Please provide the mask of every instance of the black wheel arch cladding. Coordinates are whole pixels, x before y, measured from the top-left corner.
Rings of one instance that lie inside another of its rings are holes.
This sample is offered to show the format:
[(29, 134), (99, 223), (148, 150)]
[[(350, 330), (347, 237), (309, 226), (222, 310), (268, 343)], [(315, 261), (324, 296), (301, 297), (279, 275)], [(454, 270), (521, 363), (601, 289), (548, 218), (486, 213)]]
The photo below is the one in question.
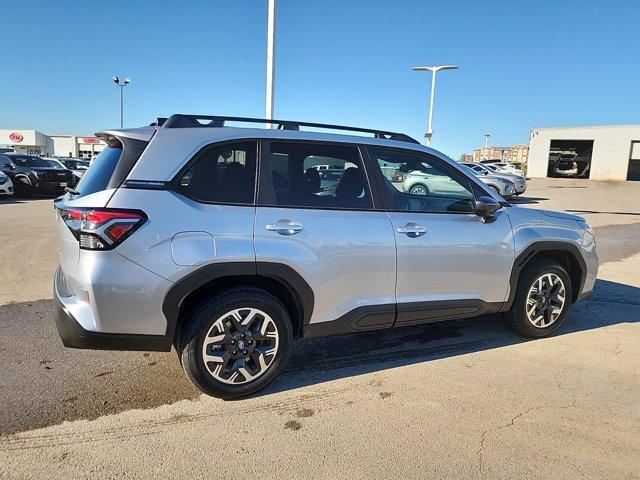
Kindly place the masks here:
[(541, 240), (533, 243), (523, 250), (514, 261), (510, 277), (510, 291), (508, 299), (504, 306), (501, 310), (508, 310), (513, 303), (519, 279), (522, 273), (531, 262), (537, 258), (545, 258), (558, 261), (566, 269), (572, 284), (572, 303), (576, 302), (586, 280), (587, 268), (586, 263), (576, 244), (564, 241), (551, 241)]
[(221, 285), (232, 286), (224, 281), (229, 279), (237, 284), (245, 284), (262, 287), (261, 283), (274, 282), (291, 296), (293, 302), (284, 302), (289, 309), (295, 309), (299, 318), (291, 320), (300, 324), (292, 326), (297, 334), (301, 334), (303, 328), (310, 320), (314, 305), (314, 296), (313, 291), (303, 277), (290, 266), (278, 263), (266, 262), (230, 262), (205, 265), (176, 282), (167, 292), (163, 301), (162, 310), (167, 321), (166, 336), (173, 338), (183, 310), (187, 305), (192, 295), (211, 285)]

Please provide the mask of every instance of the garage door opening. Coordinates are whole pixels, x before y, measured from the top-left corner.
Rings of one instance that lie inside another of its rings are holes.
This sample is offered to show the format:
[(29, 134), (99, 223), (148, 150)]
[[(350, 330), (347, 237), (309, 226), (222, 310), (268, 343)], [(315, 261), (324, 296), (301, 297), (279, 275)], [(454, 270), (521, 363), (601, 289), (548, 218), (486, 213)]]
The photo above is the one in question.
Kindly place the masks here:
[(556, 178), (577, 178), (588, 179), (590, 174), (590, 170), (593, 147), (593, 140), (551, 140), (550, 146), (547, 177)]
[(632, 141), (627, 176), (627, 180), (634, 181), (640, 181), (640, 141)]

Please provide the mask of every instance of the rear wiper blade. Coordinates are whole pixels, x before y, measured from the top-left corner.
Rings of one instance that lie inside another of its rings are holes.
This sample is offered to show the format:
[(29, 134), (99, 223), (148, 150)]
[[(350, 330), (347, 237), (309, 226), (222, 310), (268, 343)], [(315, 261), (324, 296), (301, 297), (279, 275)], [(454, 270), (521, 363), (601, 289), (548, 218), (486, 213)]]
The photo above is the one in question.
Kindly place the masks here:
[(70, 187), (65, 187), (64, 191), (67, 193), (69, 193), (72, 195), (79, 195), (80, 193), (80, 192)]

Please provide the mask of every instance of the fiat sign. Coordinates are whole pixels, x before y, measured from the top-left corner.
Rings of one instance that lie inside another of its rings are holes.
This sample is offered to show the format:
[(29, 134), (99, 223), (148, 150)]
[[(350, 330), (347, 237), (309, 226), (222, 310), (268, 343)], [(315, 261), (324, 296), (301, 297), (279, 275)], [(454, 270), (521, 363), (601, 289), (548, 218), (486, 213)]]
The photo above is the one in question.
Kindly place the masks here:
[(85, 144), (95, 144), (99, 142), (100, 141), (98, 138), (94, 137), (84, 137), (82, 139)]
[(23, 137), (24, 138), (22, 134), (16, 132), (9, 134), (9, 139), (13, 142), (14, 142), (18, 143), (23, 141)]

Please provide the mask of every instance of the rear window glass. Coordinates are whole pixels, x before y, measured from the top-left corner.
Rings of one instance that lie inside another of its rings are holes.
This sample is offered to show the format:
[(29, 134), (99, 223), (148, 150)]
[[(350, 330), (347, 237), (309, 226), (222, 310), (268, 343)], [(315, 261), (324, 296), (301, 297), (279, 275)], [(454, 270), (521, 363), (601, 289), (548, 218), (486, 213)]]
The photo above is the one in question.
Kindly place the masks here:
[(201, 152), (188, 170), (178, 181), (177, 190), (183, 194), (195, 200), (204, 202), (242, 204), (253, 204), (254, 198), (257, 151), (257, 142), (243, 142), (242, 143), (212, 146)]
[(106, 189), (121, 156), (122, 150), (117, 148), (107, 147), (94, 159), (90, 167), (86, 172), (82, 179), (75, 189), (82, 196), (91, 194)]

